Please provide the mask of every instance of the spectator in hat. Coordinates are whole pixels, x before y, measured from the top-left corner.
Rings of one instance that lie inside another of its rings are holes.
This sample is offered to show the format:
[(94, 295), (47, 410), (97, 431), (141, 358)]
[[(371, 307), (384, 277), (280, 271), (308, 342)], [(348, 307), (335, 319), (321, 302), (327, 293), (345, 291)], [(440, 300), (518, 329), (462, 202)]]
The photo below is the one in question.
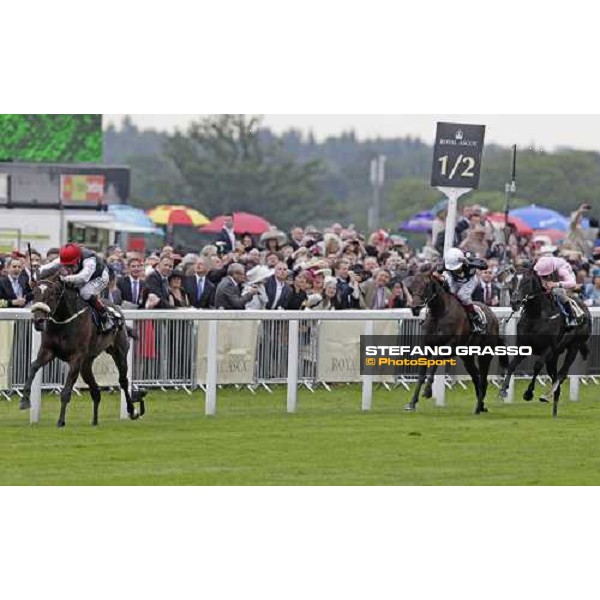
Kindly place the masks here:
[(175, 268), (168, 277), (169, 293), (172, 305), (176, 308), (186, 308), (191, 306), (190, 300), (183, 286), (184, 274), (182, 270), (178, 268)]
[(249, 270), (246, 274), (246, 283), (244, 287), (243, 294), (251, 293), (253, 287), (257, 287), (258, 291), (246, 305), (246, 310), (266, 310), (269, 300), (265, 287), (265, 283), (271, 276), (271, 271), (267, 267), (259, 265)]

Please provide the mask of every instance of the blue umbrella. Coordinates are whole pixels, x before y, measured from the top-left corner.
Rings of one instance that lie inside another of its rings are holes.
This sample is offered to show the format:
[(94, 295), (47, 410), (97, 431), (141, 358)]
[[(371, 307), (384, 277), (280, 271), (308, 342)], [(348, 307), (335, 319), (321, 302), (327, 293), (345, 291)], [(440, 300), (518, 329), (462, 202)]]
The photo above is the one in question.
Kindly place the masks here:
[(416, 232), (422, 233), (425, 232), (431, 232), (435, 215), (430, 211), (424, 211), (415, 215), (400, 225), (399, 229), (403, 231)]
[(533, 204), (528, 206), (515, 209), (509, 212), (510, 215), (521, 219), (527, 223), (533, 229), (554, 229), (562, 231), (566, 231), (569, 226), (569, 218), (554, 210)]
[(109, 205), (108, 212), (113, 215), (114, 221), (114, 227), (115, 231), (130, 233), (164, 235), (163, 230), (157, 227), (148, 215), (142, 210), (129, 205)]

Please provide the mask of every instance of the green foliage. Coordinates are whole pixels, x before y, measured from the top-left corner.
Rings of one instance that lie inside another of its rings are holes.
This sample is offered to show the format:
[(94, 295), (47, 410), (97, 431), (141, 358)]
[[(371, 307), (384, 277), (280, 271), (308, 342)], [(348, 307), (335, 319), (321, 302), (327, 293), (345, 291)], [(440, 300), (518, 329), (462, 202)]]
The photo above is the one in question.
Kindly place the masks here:
[[(375, 389), (372, 413), (361, 413), (361, 388), (341, 386), (330, 392), (300, 390), (298, 414), (286, 415), (286, 387), (276, 387), (273, 393), (219, 389), (218, 414), (215, 418), (204, 417), (204, 394), (151, 392), (147, 399), (147, 413), (142, 421), (119, 421), (119, 394), (103, 394), (99, 428), (89, 426), (92, 409), (88, 394), (74, 398), (69, 406), (67, 429), (58, 432), (55, 424), (61, 400), (55, 395), (44, 396), (41, 424), (31, 427), (27, 413), (18, 411), (18, 402), (0, 402), (0, 485), (600, 485), (598, 431), (600, 411), (595, 385), (581, 387), (581, 403), (561, 402), (558, 420), (552, 419), (550, 406), (516, 400), (514, 404), (503, 404), (493, 399), (495, 387), (490, 387), (489, 413), (475, 418), (472, 386), (465, 392), (459, 388), (448, 393), (447, 408), (434, 408), (432, 401), (422, 401), (417, 414), (405, 414), (403, 407), (410, 394), (404, 390)], [(525, 390), (520, 383), (516, 398)]]
[(24, 115), (16, 114), (0, 114), (0, 159), (27, 162), (102, 162), (102, 114), (72, 114), (68, 115), (58, 114), (45, 115), (41, 114)]
[[(240, 115), (220, 115), (199, 121), (188, 130), (171, 136), (152, 131), (141, 132), (127, 119), (120, 131), (110, 127), (106, 133), (106, 161), (134, 165), (133, 197), (144, 207), (158, 203), (186, 201), (211, 216), (230, 210), (248, 210), (262, 214), (282, 227), (294, 223), (324, 225), (334, 219), (364, 229), (372, 193), (369, 181), (369, 162), (380, 153), (387, 156), (385, 185), (381, 203), (382, 225), (393, 230), (411, 214), (432, 208), (442, 195), (429, 186), (433, 148), (414, 138), (359, 140), (352, 131), (320, 142), (293, 129), (278, 136), (261, 126), (259, 118)], [(518, 195), (511, 200), (511, 207), (534, 203), (547, 206), (566, 214), (584, 202), (593, 202), (600, 187), (600, 154), (564, 149), (550, 154), (534, 149), (519, 149), (517, 169)], [(505, 201), (504, 188), (510, 178), (511, 154), (509, 149), (489, 144), (484, 150), (480, 189), (465, 196), (461, 202), (478, 203), (502, 213)]]
[(190, 194), (192, 205), (210, 215), (215, 215), (235, 211), (244, 211), (260, 214), (284, 227), (292, 226), (296, 222), (304, 222), (323, 215), (318, 182), (322, 174), (321, 164), (315, 160), (299, 163), (286, 155), (278, 141), (260, 139), (259, 118), (242, 115), (215, 115), (191, 124), (186, 134), (177, 133), (169, 137), (165, 146), (165, 153), (177, 169)]

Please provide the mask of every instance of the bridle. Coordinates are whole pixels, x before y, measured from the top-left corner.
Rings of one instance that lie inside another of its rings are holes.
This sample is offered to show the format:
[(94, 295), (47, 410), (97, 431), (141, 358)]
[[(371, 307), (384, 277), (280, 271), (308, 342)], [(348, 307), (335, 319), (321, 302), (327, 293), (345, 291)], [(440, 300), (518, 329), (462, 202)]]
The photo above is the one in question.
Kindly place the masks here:
[[(60, 293), (56, 302), (54, 309), (46, 311), (40, 307), (37, 309), (47, 313), (47, 319), (54, 324), (60, 325), (64, 325), (72, 322), (88, 311), (88, 307), (86, 306), (66, 319), (64, 320), (59, 320), (55, 318), (55, 315), (65, 294), (66, 286), (61, 282), (46, 280), (36, 281), (38, 286), (41, 284), (51, 286), (60, 285)], [(44, 303), (37, 303), (32, 306), (32, 311), (35, 312), (35, 305), (44, 305), (48, 309), (49, 309), (48, 305)]]
[(430, 278), (428, 285), (430, 285), (433, 290), (430, 296), (423, 299), (422, 303), (417, 306), (411, 307), (416, 310), (417, 309), (421, 310), (424, 308), (429, 308), (429, 304), (439, 296), (439, 292), (434, 284), (434, 280)]

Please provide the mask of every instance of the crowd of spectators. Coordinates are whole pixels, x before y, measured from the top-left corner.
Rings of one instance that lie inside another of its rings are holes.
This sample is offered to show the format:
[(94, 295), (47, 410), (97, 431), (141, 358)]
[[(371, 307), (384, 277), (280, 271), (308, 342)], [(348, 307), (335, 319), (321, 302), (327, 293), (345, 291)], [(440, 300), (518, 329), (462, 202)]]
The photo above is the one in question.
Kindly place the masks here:
[[(234, 234), (230, 219), (214, 242), (189, 253), (168, 245), (147, 255), (124, 251), (118, 246), (109, 247), (102, 255), (109, 267), (110, 281), (104, 295), (109, 301), (127, 308), (162, 309), (189, 308), (203, 309), (316, 310), (383, 309), (406, 307), (411, 299), (404, 282), (426, 264), (435, 266), (443, 252), (445, 213), (442, 207), (436, 218), (430, 238), (418, 251), (402, 237), (380, 230), (365, 236), (351, 226), (345, 227), (338, 223), (318, 231), (317, 227), (293, 227), (288, 233), (273, 229), (260, 236)], [(580, 224), (588, 208), (584, 205), (571, 216), (571, 226), (565, 240), (558, 247), (534, 235), (523, 236), (511, 225), (507, 237), (503, 228), (493, 224), (486, 218), (486, 209), (476, 206), (465, 206), (458, 220), (455, 232), (455, 246), (487, 260), (489, 268), (481, 273), (481, 283), (477, 298), (491, 306), (502, 305), (501, 285), (497, 277), (506, 265), (524, 266), (540, 256), (550, 254), (564, 257), (573, 265), (583, 297), (589, 305), (600, 306), (600, 248)], [(34, 250), (30, 256), (15, 252), (0, 257), (0, 308), (26, 306), (32, 299), (30, 277), (32, 269), (57, 257), (59, 249), (51, 249), (44, 257)]]

